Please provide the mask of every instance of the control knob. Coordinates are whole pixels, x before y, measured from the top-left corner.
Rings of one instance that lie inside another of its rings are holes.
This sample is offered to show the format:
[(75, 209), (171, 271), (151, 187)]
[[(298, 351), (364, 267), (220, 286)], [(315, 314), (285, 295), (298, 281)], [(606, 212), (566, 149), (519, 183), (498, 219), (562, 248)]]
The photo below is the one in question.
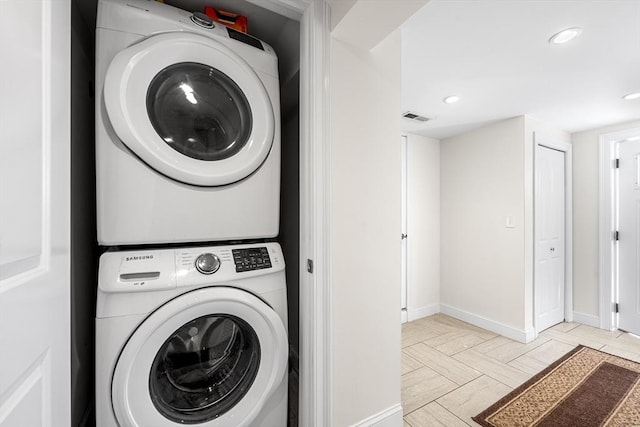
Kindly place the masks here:
[(203, 253), (196, 258), (195, 262), (195, 266), (198, 271), (203, 274), (209, 275), (215, 273), (219, 269), (221, 264), (220, 260), (217, 255), (210, 253)]
[(204, 28), (214, 28), (213, 20), (207, 15), (205, 13), (199, 12), (194, 12), (191, 17), (191, 21), (195, 23), (197, 25)]

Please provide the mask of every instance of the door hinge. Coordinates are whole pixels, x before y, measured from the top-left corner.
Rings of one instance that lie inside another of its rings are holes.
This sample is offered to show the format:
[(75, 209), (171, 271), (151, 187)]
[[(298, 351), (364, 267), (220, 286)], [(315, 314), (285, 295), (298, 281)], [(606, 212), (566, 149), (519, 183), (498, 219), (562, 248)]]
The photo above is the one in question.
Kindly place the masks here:
[(613, 236), (613, 240), (615, 241), (619, 241), (619, 231), (614, 231)]
[(306, 263), (307, 265), (307, 272), (309, 273), (313, 273), (314, 268), (313, 264), (313, 260), (309, 259), (308, 258)]
[(614, 303), (614, 313), (619, 313), (619, 305), (618, 303)]
[(618, 158), (614, 160), (614, 167), (615, 169), (619, 169), (620, 165), (620, 159)]

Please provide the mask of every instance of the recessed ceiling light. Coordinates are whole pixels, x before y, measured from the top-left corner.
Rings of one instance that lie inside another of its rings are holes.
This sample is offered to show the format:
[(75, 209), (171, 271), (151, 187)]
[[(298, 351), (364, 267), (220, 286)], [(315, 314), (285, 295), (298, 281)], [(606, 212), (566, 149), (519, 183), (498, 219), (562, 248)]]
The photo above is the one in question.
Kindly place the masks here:
[(448, 104), (452, 104), (457, 102), (461, 99), (459, 97), (454, 95), (455, 96), (449, 96), (443, 99), (443, 102)]
[(563, 44), (575, 38), (581, 34), (582, 30), (583, 29), (576, 27), (565, 29), (552, 36), (549, 40), (549, 43), (554, 44)]
[(632, 100), (640, 98), (640, 92), (633, 92), (635, 93), (630, 93), (626, 95), (623, 96), (623, 99), (628, 100)]

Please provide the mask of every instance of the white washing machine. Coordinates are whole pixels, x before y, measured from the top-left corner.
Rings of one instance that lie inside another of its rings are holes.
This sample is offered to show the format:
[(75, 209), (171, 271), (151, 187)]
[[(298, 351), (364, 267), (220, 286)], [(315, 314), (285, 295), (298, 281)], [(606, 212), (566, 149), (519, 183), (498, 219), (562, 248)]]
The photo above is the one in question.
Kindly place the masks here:
[(288, 350), (285, 266), (280, 246), (276, 242), (262, 244), (114, 252), (101, 255), (96, 320), (96, 411), (98, 427), (158, 427), (190, 425), (200, 427), (283, 427), (287, 425)]
[(156, 1), (142, 0), (99, 0), (96, 35), (96, 153), (98, 242), (103, 245), (115, 245), (234, 240), (276, 237), (279, 225), (280, 164), (280, 127), (279, 84), (276, 55), (269, 44), (214, 22), (204, 14), (187, 12)]

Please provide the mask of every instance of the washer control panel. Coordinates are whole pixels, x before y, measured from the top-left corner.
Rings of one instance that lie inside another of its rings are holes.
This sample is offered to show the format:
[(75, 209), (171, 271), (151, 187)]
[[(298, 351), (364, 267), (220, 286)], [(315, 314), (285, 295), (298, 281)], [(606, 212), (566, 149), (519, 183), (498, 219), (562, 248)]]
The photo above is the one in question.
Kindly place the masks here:
[(219, 246), (131, 251), (114, 251), (103, 254), (100, 259), (99, 282), (100, 290), (104, 292), (137, 292), (165, 290), (182, 287), (233, 283), (237, 280), (273, 274), (285, 270), (285, 265), (280, 244), (273, 242)]
[(235, 265), (236, 272), (243, 272), (263, 269), (272, 267), (271, 261), (267, 247), (256, 247), (237, 249), (233, 249), (232, 253)]
[(264, 243), (206, 247), (186, 248), (175, 249), (176, 282), (178, 287), (206, 284), (211, 285), (216, 283), (233, 282), (234, 280), (275, 273), (285, 268), (281, 247), (276, 243)]

